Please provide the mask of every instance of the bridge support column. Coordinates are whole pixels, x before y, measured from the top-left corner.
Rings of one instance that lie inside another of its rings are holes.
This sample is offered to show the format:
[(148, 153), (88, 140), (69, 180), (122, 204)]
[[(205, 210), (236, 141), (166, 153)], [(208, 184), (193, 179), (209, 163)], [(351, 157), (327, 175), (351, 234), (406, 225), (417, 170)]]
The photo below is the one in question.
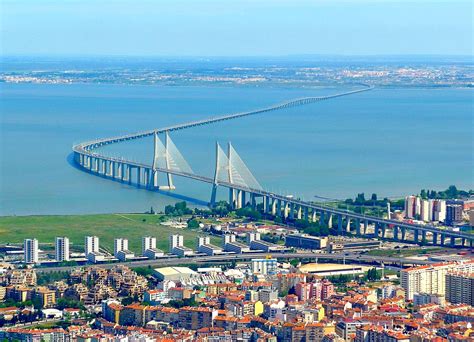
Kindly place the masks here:
[(363, 233), (363, 235), (366, 235), (367, 234), (368, 226), (369, 222), (368, 224), (368, 220), (364, 220)]
[(398, 239), (398, 235), (399, 227), (398, 226), (394, 226), (393, 229), (393, 239), (396, 241), (398, 241), (399, 237)]
[(451, 236), (450, 239), (450, 247), (455, 247), (456, 245), (456, 240), (454, 236)]
[(309, 219), (309, 209), (308, 207), (304, 207), (304, 220), (308, 221)]
[(244, 207), (245, 205), (245, 192), (241, 190), (240, 189), (237, 193), (238, 209), (240, 209)]
[(230, 205), (232, 209), (236, 209), (236, 190), (232, 189), (234, 188), (229, 188), (229, 205)]
[(101, 172), (103, 176), (106, 176), (106, 160), (103, 160), (102, 158), (100, 165), (101, 163)]
[(116, 179), (116, 162), (111, 162), (111, 177), (114, 179)]
[(329, 213), (328, 224), (328, 228), (332, 229), (333, 227), (333, 214), (331, 213)]
[(414, 229), (413, 233), (414, 237), (414, 243), (418, 244), (419, 242), (419, 231), (418, 229)]
[(127, 180), (128, 184), (131, 184), (132, 182), (132, 167), (129, 165), (127, 165)]
[(312, 213), (311, 217), (312, 215), (312, 222), (314, 222), (312, 223), (317, 222), (317, 214), (316, 210), (313, 209)]
[(356, 219), (355, 221), (356, 229), (356, 234), (357, 236), (361, 236), (361, 224), (360, 219)]
[(140, 187), (141, 187), (141, 167), (137, 167), (136, 170), (137, 182), (137, 186)]
[(341, 214), (338, 214), (338, 231), (337, 229), (338, 235), (342, 235), (343, 233), (343, 218)]
[(146, 188), (150, 188), (150, 170), (148, 169), (144, 169), (144, 180), (145, 186)]
[(284, 205), (284, 218), (287, 219), (289, 215), (290, 209), (289, 203), (287, 201)]
[(350, 234), (351, 232), (351, 221), (349, 216), (346, 216), (346, 233)]
[(319, 221), (320, 225), (324, 225), (326, 220), (325, 219), (326, 214), (325, 212), (321, 210), (320, 212), (320, 216)]
[(432, 234), (432, 243), (433, 245), (437, 245), (438, 241), (438, 233), (434, 232)]
[(302, 219), (302, 207), (303, 206), (299, 205), (297, 211), (297, 219), (300, 220)]
[(274, 199), (273, 199), (271, 207), (271, 212), (273, 216), (276, 216), (277, 214), (277, 203), (278, 201)]
[(427, 243), (426, 232), (427, 231), (422, 231), (421, 243), (424, 244), (426, 244)]
[(251, 206), (253, 210), (256, 210), (257, 207), (255, 194), (251, 193), (250, 194), (250, 200)]
[(375, 222), (374, 223), (374, 235), (377, 239), (379, 237), (380, 233), (380, 227), (379, 223)]
[(441, 246), (445, 246), (445, 240), (446, 236), (445, 234), (441, 234), (440, 237), (440, 244)]
[(401, 240), (404, 241), (406, 240), (406, 229), (407, 228), (403, 227), (401, 229)]
[(292, 221), (294, 218), (294, 213), (295, 207), (294, 203), (290, 203), (289, 208), (289, 216)]

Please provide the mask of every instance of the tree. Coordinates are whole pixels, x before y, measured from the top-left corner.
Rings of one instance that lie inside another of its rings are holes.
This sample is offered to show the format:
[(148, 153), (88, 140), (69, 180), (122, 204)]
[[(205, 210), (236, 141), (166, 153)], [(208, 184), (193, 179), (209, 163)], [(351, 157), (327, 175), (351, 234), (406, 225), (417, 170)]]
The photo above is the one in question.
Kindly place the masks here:
[(371, 196), (371, 200), (373, 201), (377, 201), (377, 194), (373, 193)]
[(428, 198), (428, 195), (425, 189), (422, 189), (420, 193), (421, 198), (426, 199)]
[(188, 228), (190, 229), (194, 229), (199, 228), (199, 223), (195, 218), (191, 218), (193, 219), (188, 220), (187, 225)]

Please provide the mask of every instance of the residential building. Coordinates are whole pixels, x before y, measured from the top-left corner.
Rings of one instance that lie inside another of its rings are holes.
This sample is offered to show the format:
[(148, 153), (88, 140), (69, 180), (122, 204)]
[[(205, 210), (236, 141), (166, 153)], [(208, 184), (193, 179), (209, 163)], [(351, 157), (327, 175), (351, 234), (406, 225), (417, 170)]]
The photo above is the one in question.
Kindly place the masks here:
[(98, 253), (99, 251), (99, 238), (96, 236), (86, 236), (85, 238), (85, 242), (84, 249), (86, 257), (91, 253)]
[(276, 273), (277, 271), (278, 266), (277, 259), (269, 258), (267, 259), (252, 259), (251, 261), (252, 269), (252, 273), (256, 273), (264, 275), (271, 275)]
[(24, 242), (24, 262), (27, 263), (38, 263), (39, 259), (38, 243), (38, 239), (25, 239)]
[(447, 204), (446, 207), (446, 217), (445, 222), (446, 224), (451, 226), (462, 222), (463, 220), (463, 205), (459, 204)]
[(55, 258), (57, 262), (69, 261), (70, 260), (70, 256), (69, 247), (70, 247), (69, 238), (65, 237), (56, 237), (55, 242)]
[(446, 295), (445, 294), (446, 274), (450, 271), (470, 272), (474, 272), (474, 260), (464, 262), (456, 262), (419, 266), (401, 270), (401, 284), (406, 294), (406, 298), (409, 300), (413, 300), (415, 293), (420, 293)]
[(446, 292), (445, 297), (447, 301), (453, 304), (465, 303), (474, 306), (474, 273), (470, 272), (448, 272), (446, 275)]

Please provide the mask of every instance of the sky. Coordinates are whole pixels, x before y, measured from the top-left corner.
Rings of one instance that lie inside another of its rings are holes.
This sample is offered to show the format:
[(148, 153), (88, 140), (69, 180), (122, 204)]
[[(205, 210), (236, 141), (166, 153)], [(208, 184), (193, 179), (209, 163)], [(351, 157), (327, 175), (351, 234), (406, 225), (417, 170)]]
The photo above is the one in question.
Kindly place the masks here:
[(0, 0), (0, 51), (2, 55), (68, 55), (85, 56), (89, 55), (150, 56), (282, 56), (308, 54), (337, 55), (472, 55), (473, 37), (472, 17), (473, 11), (471, 0), (234, 0), (32, 0)]

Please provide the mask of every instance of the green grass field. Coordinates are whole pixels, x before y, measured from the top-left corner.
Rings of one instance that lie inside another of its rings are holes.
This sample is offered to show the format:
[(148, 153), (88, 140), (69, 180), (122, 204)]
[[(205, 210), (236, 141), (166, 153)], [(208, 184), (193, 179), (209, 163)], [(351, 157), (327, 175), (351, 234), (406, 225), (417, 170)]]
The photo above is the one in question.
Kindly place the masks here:
[[(168, 236), (173, 233), (178, 233), (184, 236), (185, 245), (194, 249), (196, 236), (200, 235), (199, 230), (179, 229), (161, 225), (158, 215), (140, 214), (102, 214), (98, 215), (78, 215), (56, 216), (16, 216), (0, 217), (0, 243), (22, 243), (24, 238), (37, 238), (40, 244), (48, 243), (53, 245), (55, 236), (68, 236), (74, 249), (82, 250), (85, 235), (97, 235), (100, 239), (100, 245), (108, 250), (113, 252), (113, 241), (115, 237), (124, 237), (129, 239), (129, 248), (136, 253), (141, 253), (141, 237), (149, 235), (157, 238), (157, 247), (168, 252)], [(220, 239), (213, 237), (211, 242), (220, 246)]]
[(428, 248), (421, 248), (399, 249), (381, 249), (371, 250), (366, 254), (376, 256), (397, 257), (401, 255), (405, 257), (415, 256), (422, 254), (427, 254), (434, 253), (446, 250), (445, 248), (437, 247), (432, 247)]

